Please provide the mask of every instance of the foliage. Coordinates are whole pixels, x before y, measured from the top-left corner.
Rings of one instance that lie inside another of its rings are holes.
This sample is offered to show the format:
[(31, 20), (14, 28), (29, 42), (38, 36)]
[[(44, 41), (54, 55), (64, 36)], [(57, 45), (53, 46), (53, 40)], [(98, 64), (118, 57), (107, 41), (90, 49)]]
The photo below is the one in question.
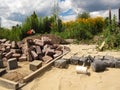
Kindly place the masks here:
[(106, 24), (103, 32), (104, 38), (105, 42), (106, 40), (106, 44), (104, 48), (105, 49), (111, 49), (116, 48), (120, 48), (120, 34), (118, 24), (117, 26), (116, 16), (114, 15), (110, 25), (109, 20), (110, 19), (106, 19), (106, 22), (109, 22), (107, 23)]
[(93, 38), (93, 36), (103, 31), (104, 25), (104, 19), (101, 17), (97, 17), (95, 18), (90, 18), (84, 19), (86, 18), (80, 18), (75, 21), (71, 21), (69, 22), (63, 23), (63, 26), (65, 30), (63, 32), (59, 33), (60, 36), (64, 38), (71, 38), (80, 40), (85, 39), (89, 39)]
[(90, 16), (89, 12), (83, 12), (80, 14), (78, 14), (77, 18), (86, 18), (84, 19), (90, 18)]

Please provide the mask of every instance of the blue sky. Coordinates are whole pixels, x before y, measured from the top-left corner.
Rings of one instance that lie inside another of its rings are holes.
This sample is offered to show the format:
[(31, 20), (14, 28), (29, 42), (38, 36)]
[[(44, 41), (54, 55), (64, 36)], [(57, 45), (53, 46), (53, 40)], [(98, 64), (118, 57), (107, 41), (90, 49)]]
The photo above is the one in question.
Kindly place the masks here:
[[(25, 19), (25, 18), (33, 13), (33, 11), (36, 11), (37, 15), (40, 16), (50, 16), (52, 14), (52, 10), (54, 5), (54, 1), (56, 0), (13, 0), (0, 0), (0, 16), (2, 19), (2, 26), (5, 27), (10, 27), (17, 24), (21, 24)], [(58, 0), (59, 2), (60, 13), (59, 14), (61, 19), (65, 21), (74, 20), (77, 14), (78, 13), (82, 13), (80, 12), (86, 11), (90, 12), (91, 16), (95, 17), (96, 16), (102, 16), (104, 17), (108, 15), (108, 9), (110, 6), (113, 11), (111, 12), (117, 15), (117, 10), (120, 6), (120, 0), (88, 0)]]

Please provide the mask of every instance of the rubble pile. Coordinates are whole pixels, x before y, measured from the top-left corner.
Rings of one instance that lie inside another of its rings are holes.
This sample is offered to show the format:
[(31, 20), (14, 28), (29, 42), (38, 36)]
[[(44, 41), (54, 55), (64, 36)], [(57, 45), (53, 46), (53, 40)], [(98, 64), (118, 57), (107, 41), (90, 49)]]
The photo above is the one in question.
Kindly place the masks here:
[(19, 61), (28, 61), (39, 60), (46, 63), (50, 62), (50, 61), (59, 56), (63, 54), (63, 53), (66, 49), (66, 47), (65, 46), (61, 46), (57, 44), (52, 43), (52, 40), (47, 37), (41, 37), (41, 39), (28, 39), (24, 42), (20, 41), (22, 42), (11, 41), (6, 39), (0, 39), (0, 59), (3, 60), (7, 60), (12, 58), (16, 58), (18, 62)]

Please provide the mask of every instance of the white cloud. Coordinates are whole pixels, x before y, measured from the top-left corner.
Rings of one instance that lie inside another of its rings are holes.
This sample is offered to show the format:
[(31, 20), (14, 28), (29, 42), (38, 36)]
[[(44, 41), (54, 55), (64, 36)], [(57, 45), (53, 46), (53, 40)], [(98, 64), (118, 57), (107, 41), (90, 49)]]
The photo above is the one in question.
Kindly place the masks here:
[(8, 20), (2, 17), (1, 20), (1, 27), (11, 28), (13, 25), (21, 24), (21, 22), (14, 21), (10, 20)]
[[(45, 15), (49, 16), (52, 12), (52, 9), (54, 4), (54, 0), (0, 0), (0, 17), (3, 17), (4, 19), (3, 18), (4, 23), (3, 23), (4, 25), (2, 26), (10, 26), (14, 25), (18, 22), (20, 22), (20, 19), (18, 19), (17, 18), (17, 14), (19, 18), (21, 17), (19, 16), (28, 16), (35, 11), (37, 12), (38, 16), (47, 16)], [(106, 11), (110, 6), (113, 9), (117, 9), (119, 7), (120, 3), (120, 1), (118, 0), (110, 0), (112, 1), (106, 0), (66, 0), (62, 2), (59, 2), (60, 10), (60, 12), (65, 12), (67, 10), (71, 9), (77, 13), (75, 15), (71, 15), (63, 17), (63, 20), (70, 20), (75, 18), (75, 17), (78, 12), (80, 13), (84, 11), (85, 10), (90, 11), (92, 16), (106, 16), (108, 15), (108, 11)], [(117, 12), (113, 10), (113, 13), (115, 13)], [(14, 17), (15, 15), (15, 19)], [(5, 21), (4, 20), (5, 18)], [(12, 21), (13, 20), (15, 21)], [(7, 25), (8, 24), (10, 25)]]

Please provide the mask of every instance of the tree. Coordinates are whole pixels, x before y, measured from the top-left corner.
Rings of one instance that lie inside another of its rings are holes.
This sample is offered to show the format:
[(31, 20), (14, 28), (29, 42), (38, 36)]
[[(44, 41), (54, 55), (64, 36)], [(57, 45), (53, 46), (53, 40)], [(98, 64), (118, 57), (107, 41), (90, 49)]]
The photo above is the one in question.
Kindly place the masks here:
[(85, 19), (90, 18), (90, 16), (89, 12), (83, 12), (80, 14), (78, 14), (77, 18), (87, 18)]

